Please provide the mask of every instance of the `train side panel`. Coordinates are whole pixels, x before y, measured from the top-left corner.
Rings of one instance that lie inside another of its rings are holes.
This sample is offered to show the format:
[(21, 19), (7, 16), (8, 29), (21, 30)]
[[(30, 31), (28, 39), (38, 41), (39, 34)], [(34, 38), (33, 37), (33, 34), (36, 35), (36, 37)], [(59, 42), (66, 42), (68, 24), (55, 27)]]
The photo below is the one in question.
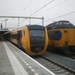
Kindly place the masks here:
[(64, 45), (64, 39), (65, 37), (61, 35), (65, 34), (63, 32), (63, 30), (57, 29), (59, 30), (55, 29), (53, 30), (48, 30), (49, 38), (49, 46), (61, 47), (63, 42)]
[(69, 29), (69, 45), (71, 46), (75, 46), (75, 29), (73, 28), (71, 29)]
[(17, 45), (18, 44), (17, 41), (17, 34), (16, 36), (17, 32), (16, 30), (14, 33), (14, 31), (10, 33), (10, 41), (15, 44)]
[(49, 42), (48, 33), (47, 34), (47, 29), (45, 27), (45, 41), (44, 52), (42, 50), (42, 54), (44, 54), (48, 46)]
[(59, 48), (57, 49), (61, 50), (66, 53), (71, 54), (75, 53), (75, 26), (68, 21), (64, 20), (60, 21), (62, 20), (55, 22), (50, 24), (46, 26), (48, 31), (49, 41), (49, 46)]
[(68, 46), (69, 37), (69, 33), (68, 30), (70, 29), (60, 29), (61, 35), (61, 40), (60, 38), (58, 47), (61, 47)]
[[(52, 37), (51, 39), (49, 38), (49, 46), (54, 46), (52, 47), (60, 48), (63, 52), (70, 53), (75, 52), (74, 48), (75, 50), (75, 29), (73, 28), (67, 28), (65, 29), (58, 29), (48, 30), (48, 34), (52, 33), (52, 35), (48, 37)], [(56, 32), (58, 32), (59, 30), (60, 34)], [(73, 49), (73, 50), (72, 51), (72, 49)]]
[(26, 27), (22, 29), (22, 36), (21, 41), (22, 47), (25, 51), (27, 54), (31, 54), (30, 47), (30, 41), (29, 37), (28, 28)]

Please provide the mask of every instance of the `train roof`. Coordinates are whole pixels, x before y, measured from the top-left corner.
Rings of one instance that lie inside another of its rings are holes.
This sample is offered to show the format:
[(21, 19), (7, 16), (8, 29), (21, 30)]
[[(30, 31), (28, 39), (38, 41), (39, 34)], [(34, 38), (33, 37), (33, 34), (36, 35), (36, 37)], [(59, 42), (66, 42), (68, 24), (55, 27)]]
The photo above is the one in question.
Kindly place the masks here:
[(50, 29), (63, 28), (75, 28), (75, 26), (68, 21), (59, 21), (52, 23), (46, 26), (48, 28), (46, 29)]
[(34, 25), (28, 25), (21, 27), (11, 31), (15, 31), (16, 30), (16, 31), (24, 28), (24, 27), (28, 27), (28, 29), (43, 29), (44, 31), (45, 27), (41, 25), (32, 24)]
[(41, 25), (28, 25), (28, 27), (27, 25), (28, 29), (45, 29), (45, 27)]

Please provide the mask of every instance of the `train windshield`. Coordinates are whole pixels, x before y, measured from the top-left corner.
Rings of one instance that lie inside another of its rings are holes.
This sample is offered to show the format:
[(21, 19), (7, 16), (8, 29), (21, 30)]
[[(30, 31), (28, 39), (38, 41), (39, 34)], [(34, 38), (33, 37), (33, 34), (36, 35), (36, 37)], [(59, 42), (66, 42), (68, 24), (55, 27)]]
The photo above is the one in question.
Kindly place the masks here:
[(44, 38), (45, 36), (45, 31), (43, 30), (30, 30), (30, 37), (33, 37), (38, 38), (36, 37), (40, 38)]

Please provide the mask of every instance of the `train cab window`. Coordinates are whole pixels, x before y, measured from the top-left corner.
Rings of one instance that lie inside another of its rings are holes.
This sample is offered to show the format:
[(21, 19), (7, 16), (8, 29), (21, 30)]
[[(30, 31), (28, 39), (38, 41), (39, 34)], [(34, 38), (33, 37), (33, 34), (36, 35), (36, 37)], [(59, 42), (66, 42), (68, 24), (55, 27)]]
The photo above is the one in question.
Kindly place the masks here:
[(45, 36), (45, 31), (43, 30), (31, 30), (29, 31), (30, 33), (30, 37), (35, 37), (35, 38), (39, 37), (40, 38), (44, 38)]

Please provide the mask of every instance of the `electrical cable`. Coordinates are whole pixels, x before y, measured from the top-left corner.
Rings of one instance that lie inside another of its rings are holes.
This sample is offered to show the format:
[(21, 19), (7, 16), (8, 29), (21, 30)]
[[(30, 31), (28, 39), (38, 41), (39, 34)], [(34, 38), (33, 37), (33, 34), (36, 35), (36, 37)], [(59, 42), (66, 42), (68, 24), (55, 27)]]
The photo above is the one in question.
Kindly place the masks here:
[(51, 9), (52, 9), (57, 6), (62, 4), (67, 1), (69, 0), (64, 0), (64, 1), (57, 4), (56, 5), (49, 8), (37, 14), (36, 15), (40, 14), (40, 13), (44, 13), (46, 10), (46, 12)]
[(39, 9), (35, 11), (35, 12), (30, 15), (31, 17), (33, 15), (45, 7), (54, 1), (55, 0), (53, 0), (51, 1)]
[[(30, 15), (29, 17), (33, 15), (45, 7), (54, 1), (55, 0), (50, 1), (50, 2), (46, 4), (35, 12)], [(20, 23), (24, 21), (26, 19), (24, 19), (20, 22), (18, 23)], [(34, 0), (30, 1), (32, 2)]]
[(34, 0), (31, 0), (28, 4), (18, 15), (30, 5), (33, 1)]
[(73, 14), (75, 13), (75, 11), (65, 14), (59, 16), (46, 20), (45, 21), (45, 22), (48, 21), (58, 18), (62, 17)]

